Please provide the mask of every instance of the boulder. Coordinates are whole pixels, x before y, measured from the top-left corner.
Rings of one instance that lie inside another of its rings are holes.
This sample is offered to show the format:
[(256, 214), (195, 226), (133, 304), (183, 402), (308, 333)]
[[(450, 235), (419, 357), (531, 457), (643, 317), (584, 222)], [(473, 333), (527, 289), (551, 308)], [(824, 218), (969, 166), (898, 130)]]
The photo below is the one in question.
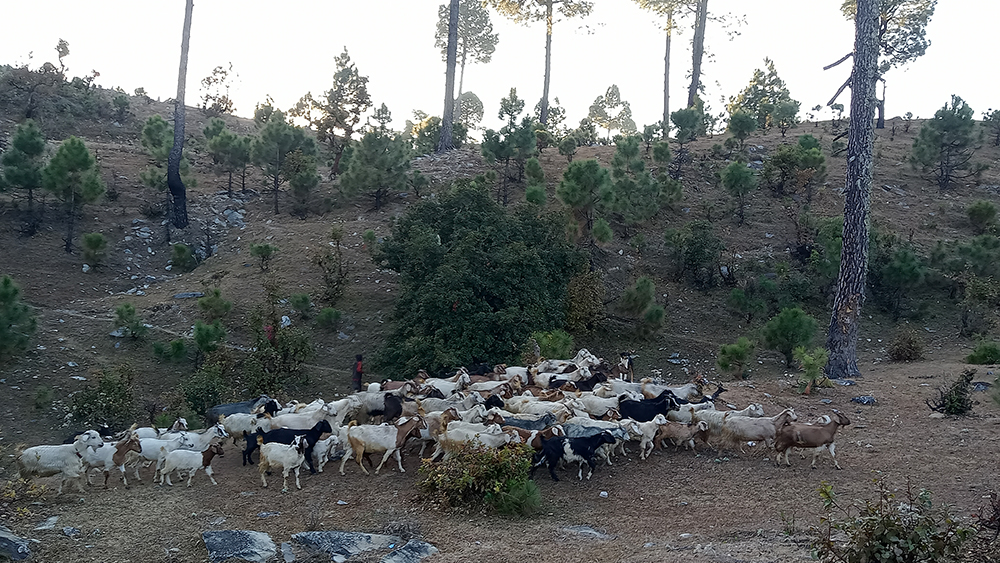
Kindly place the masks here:
[(5, 557), (16, 562), (30, 557), (31, 553), (28, 540), (15, 536), (12, 531), (4, 526), (0, 525), (0, 557)]
[(399, 537), (386, 535), (336, 531), (313, 531), (299, 533), (292, 536), (294, 541), (311, 551), (325, 554), (336, 560), (343, 561), (355, 555), (366, 551), (382, 549), (390, 549), (403, 542)]
[(264, 563), (277, 556), (277, 547), (270, 537), (266, 533), (253, 531), (237, 530), (225, 530), (221, 531), (206, 531), (201, 534), (209, 554), (209, 558), (212, 563), (221, 563), (230, 559), (235, 559), (259, 563)]
[(410, 540), (401, 548), (396, 550), (382, 558), (380, 563), (418, 563), (424, 558), (436, 554), (439, 550), (431, 544), (418, 540)]

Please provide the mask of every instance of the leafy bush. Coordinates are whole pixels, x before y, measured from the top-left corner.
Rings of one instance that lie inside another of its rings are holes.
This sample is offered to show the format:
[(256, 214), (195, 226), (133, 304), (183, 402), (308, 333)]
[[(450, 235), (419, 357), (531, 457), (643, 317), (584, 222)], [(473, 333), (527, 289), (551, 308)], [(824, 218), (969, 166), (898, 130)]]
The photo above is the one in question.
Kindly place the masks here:
[(720, 348), (717, 364), (722, 371), (731, 373), (738, 376), (743, 379), (748, 378), (747, 366), (752, 360), (755, 347), (757, 343), (744, 336), (740, 336), (734, 344), (724, 344)]
[(713, 287), (716, 283), (719, 266), (719, 258), (725, 247), (721, 240), (715, 235), (711, 223), (703, 220), (694, 220), (680, 230), (668, 230), (665, 235), (669, 256), (674, 265), (674, 272), (677, 280), (688, 278), (694, 286), (703, 289)]
[(576, 137), (569, 135), (562, 139), (558, 146), (558, 150), (559, 154), (566, 157), (568, 162), (572, 162), (574, 156), (578, 147), (578, 142)]
[(298, 293), (290, 295), (289, 302), (293, 309), (299, 313), (303, 319), (308, 319), (312, 312), (313, 305), (310, 297), (308, 293)]
[(424, 498), (444, 507), (479, 507), (485, 504), (506, 515), (517, 516), (527, 516), (532, 514), (540, 507), (541, 499), (538, 489), (528, 477), (534, 450), (523, 444), (498, 450), (470, 444), (465, 444), (451, 453), (452, 458), (436, 463), (425, 459), (419, 470), (424, 479), (417, 485)]
[(229, 398), (229, 387), (222, 375), (222, 368), (217, 364), (205, 366), (200, 370), (182, 379), (180, 386), (188, 406), (196, 413), (203, 415), (210, 407), (226, 402)]
[(996, 206), (989, 202), (985, 201), (978, 201), (968, 207), (967, 214), (973, 229), (978, 234), (982, 234), (986, 232), (994, 225), (997, 214)]
[(198, 261), (190, 246), (182, 243), (172, 244), (171, 261), (172, 265), (183, 272), (189, 272), (195, 269), (198, 265)]
[(28, 341), (37, 328), (37, 321), (31, 307), (22, 301), (20, 294), (20, 288), (9, 275), (4, 275), (0, 280), (0, 359), (21, 351), (27, 348)]
[(566, 289), (566, 317), (565, 328), (572, 333), (581, 334), (595, 330), (605, 316), (604, 302), (605, 288), (600, 271), (579, 273), (570, 279)]
[(206, 295), (198, 299), (197, 303), (205, 318), (209, 322), (213, 322), (226, 316), (232, 310), (232, 302), (222, 298), (220, 289), (216, 288), (211, 288)]
[(148, 329), (137, 313), (134, 306), (130, 303), (124, 303), (115, 308), (115, 327), (123, 329), (124, 335), (129, 336), (133, 339), (140, 339), (144, 337)]
[(907, 330), (896, 335), (889, 345), (888, 350), (889, 357), (893, 361), (913, 361), (922, 359), (923, 345), (915, 332), (911, 330)]
[(547, 332), (534, 332), (531, 336), (539, 345), (540, 355), (545, 358), (567, 358), (572, 357), (574, 348), (574, 341), (572, 336), (564, 330), (559, 329)]
[(82, 246), (83, 256), (86, 263), (94, 267), (98, 266), (106, 254), (107, 244), (107, 240), (103, 234), (94, 232), (96, 233), (86, 233), (82, 235)]
[(815, 139), (809, 136), (795, 145), (782, 145), (765, 162), (761, 172), (761, 177), (773, 191), (775, 195), (782, 196), (793, 194), (804, 190), (807, 204), (811, 202), (816, 186), (821, 185), (825, 179), (826, 175), (825, 157), (818, 147), (814, 146)]
[(821, 562), (873, 562), (896, 563), (943, 561), (955, 560), (961, 553), (964, 542), (974, 535), (973, 528), (965, 526), (953, 516), (946, 505), (933, 506), (930, 492), (922, 489), (915, 493), (908, 483), (904, 499), (897, 499), (884, 482), (876, 480), (878, 495), (875, 500), (856, 501), (853, 505), (843, 506), (839, 504), (832, 486), (825, 482), (818, 488), (828, 514), (820, 519), (820, 526), (812, 530), (817, 537), (813, 543), (814, 554)]
[(949, 415), (963, 416), (971, 412), (973, 405), (971, 397), (971, 383), (977, 370), (967, 368), (948, 389), (938, 388), (938, 399), (926, 399), (926, 403), (931, 410)]
[(98, 374), (95, 383), (74, 395), (71, 410), (74, 420), (81, 425), (88, 427), (106, 426), (113, 431), (118, 431), (128, 427), (136, 419), (136, 411), (133, 386), (136, 372), (129, 364), (121, 364), (109, 372)]
[(785, 357), (787, 367), (792, 367), (793, 352), (796, 347), (810, 345), (815, 335), (818, 322), (799, 307), (783, 309), (780, 313), (768, 321), (763, 328), (763, 334), (766, 346), (782, 353)]
[(153, 342), (153, 352), (155, 357), (160, 361), (173, 363), (182, 361), (187, 358), (188, 352), (186, 344), (183, 339), (175, 339), (166, 344), (159, 342)]
[(322, 298), (332, 306), (336, 304), (342, 296), (347, 283), (348, 268), (347, 263), (343, 256), (343, 248), (341, 244), (343, 237), (343, 230), (338, 227), (333, 227), (330, 234), (331, 242), (329, 249), (313, 256), (313, 263), (321, 269), (324, 286)]
[(995, 364), (1000, 363), (1000, 347), (997, 343), (983, 340), (979, 342), (972, 353), (966, 357), (966, 362), (972, 364)]
[(800, 382), (800, 391), (805, 394), (810, 394), (811, 390), (820, 383), (824, 377), (822, 371), (826, 364), (829, 357), (829, 352), (824, 348), (818, 347), (809, 352), (804, 346), (798, 346), (793, 351), (793, 356), (795, 360), (799, 362), (803, 371), (803, 376)]
[(206, 324), (199, 320), (197, 320), (194, 327), (193, 336), (198, 351), (203, 355), (216, 350), (221, 342), (225, 339), (226, 332), (219, 319), (210, 324)]
[(251, 244), (250, 249), (251, 256), (259, 259), (259, 264), (261, 271), (266, 271), (269, 266), (269, 262), (278, 251), (278, 247), (267, 243), (260, 243), (258, 244)]
[(339, 324), (342, 314), (340, 311), (331, 307), (327, 307), (322, 309), (317, 316), (316, 321), (317, 326), (326, 330), (335, 330)]
[(45, 386), (41, 386), (36, 389), (34, 400), (34, 407), (39, 410), (47, 409), (52, 404), (53, 398), (53, 391), (51, 387)]

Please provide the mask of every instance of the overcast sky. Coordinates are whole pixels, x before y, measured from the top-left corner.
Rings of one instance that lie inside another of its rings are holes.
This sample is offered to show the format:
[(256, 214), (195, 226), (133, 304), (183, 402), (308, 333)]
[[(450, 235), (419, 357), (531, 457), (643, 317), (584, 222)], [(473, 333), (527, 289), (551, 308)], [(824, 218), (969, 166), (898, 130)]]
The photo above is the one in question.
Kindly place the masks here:
[[(250, 116), (256, 103), (271, 95), (280, 109), (288, 109), (308, 90), (317, 95), (331, 87), (335, 56), (346, 47), (361, 73), (370, 77), (369, 92), (376, 105), (385, 103), (391, 110), (397, 130), (416, 108), (440, 116), (444, 97), (444, 65), (433, 41), (439, 0), (285, 0), (280, 2), (197, 0), (194, 7), (186, 102), (196, 105), (201, 81), (216, 66), (232, 64), (239, 76), (232, 92), (237, 115)], [(105, 87), (144, 88), (155, 98), (175, 96), (184, 0), (34, 0), (4, 3), (4, 30), (0, 37), (0, 63), (28, 62), (33, 67), (57, 59), (54, 48), (60, 38), (68, 40), (71, 53), (65, 61), (71, 75), (101, 72), (97, 82)], [(852, 50), (854, 26), (839, 14), (840, 0), (710, 0), (711, 13), (746, 16), (732, 41), (718, 23), (709, 23), (705, 44), (713, 57), (704, 64), (705, 98), (715, 114), (724, 109), (722, 100), (738, 93), (768, 56), (803, 109), (825, 103), (849, 74), (849, 63), (824, 72), (821, 68)], [(664, 36), (661, 23), (630, 0), (595, 0), (591, 17), (561, 22), (554, 27), (551, 96), (559, 98), (573, 126), (586, 116), (589, 104), (612, 84), (618, 85), (639, 126), (659, 120), (662, 112)], [(988, 107), (1000, 107), (1000, 80), (995, 73), (998, 44), (995, 27), (1000, 18), (1000, 0), (941, 0), (926, 33), (932, 44), (926, 55), (908, 66), (887, 73), (887, 117), (910, 113), (928, 118), (956, 93), (974, 108), (977, 120)], [(491, 64), (466, 66), (465, 87), (484, 100), (487, 127), (498, 127), (499, 100), (514, 86), (530, 110), (541, 96), (544, 58), (544, 25), (519, 26), (493, 13), (493, 25), (501, 37)], [(688, 20), (672, 52), (671, 107), (676, 110), (684, 103), (691, 63)], [(849, 106), (849, 91), (839, 101)]]

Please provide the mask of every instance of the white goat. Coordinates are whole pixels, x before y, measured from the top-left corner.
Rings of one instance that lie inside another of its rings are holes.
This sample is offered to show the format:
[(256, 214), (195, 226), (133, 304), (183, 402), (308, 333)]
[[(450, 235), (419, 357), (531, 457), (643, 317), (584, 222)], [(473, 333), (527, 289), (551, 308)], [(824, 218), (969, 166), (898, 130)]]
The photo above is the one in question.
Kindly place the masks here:
[(88, 447), (97, 448), (103, 446), (103, 441), (98, 433), (93, 430), (89, 430), (77, 436), (72, 444), (50, 445), (43, 445), (27, 448), (18, 455), (17, 460), (20, 478), (27, 479), (33, 476), (44, 477), (59, 475), (61, 479), (57, 494), (61, 494), (67, 480), (74, 480), (79, 491), (83, 493), (83, 488), (80, 478), (84, 475), (82, 454)]
[[(772, 418), (762, 418), (739, 416), (732, 416), (724, 419), (721, 435), (725, 443), (732, 444), (739, 444), (740, 451), (744, 453), (743, 444), (752, 441), (756, 442), (763, 441), (769, 448), (773, 445), (777, 431), (789, 422), (794, 422), (797, 418), (793, 409), (788, 408)], [(699, 413), (695, 413), (696, 419)]]
[(655, 445), (654, 441), (660, 426), (668, 422), (666, 418), (663, 414), (657, 414), (652, 421), (646, 422), (637, 422), (636, 425), (639, 428), (640, 434), (639, 438), (640, 442), (640, 459), (645, 460), (653, 450)]
[(141, 450), (136, 459), (132, 463), (136, 480), (141, 481), (139, 470), (139, 466), (142, 461), (146, 461), (155, 462), (157, 465), (154, 471), (153, 479), (155, 482), (159, 466), (160, 457), (162, 449), (169, 452), (182, 447), (194, 447), (194, 443), (186, 433), (168, 435), (172, 437), (167, 439), (159, 438), (140, 438)]
[[(113, 445), (106, 443), (97, 448), (88, 447), (82, 452), (82, 456), (88, 485), (90, 485), (90, 470), (96, 468), (103, 470), (104, 476), (104, 487), (108, 489), (108, 481), (111, 469), (119, 469), (124, 486), (128, 486), (125, 474), (125, 463), (130, 460), (129, 452), (137, 453), (141, 451), (140, 439), (135, 434), (127, 434), (123, 439)], [(138, 456), (132, 454), (133, 458)]]
[(172, 486), (169, 474), (175, 470), (182, 471), (189, 471), (187, 487), (191, 487), (194, 474), (200, 469), (204, 469), (214, 486), (218, 484), (213, 475), (213, 471), (210, 464), (214, 456), (225, 457), (221, 443), (212, 443), (205, 450), (200, 452), (180, 449), (169, 452), (163, 451), (164, 466), (160, 471), (160, 485), (162, 486), (165, 480), (168, 486)]
[(220, 414), (220, 420), (225, 430), (233, 439), (234, 446), (243, 438), (244, 433), (249, 434), (253, 434), (259, 429), (264, 432), (271, 430), (271, 418), (267, 415), (258, 415), (246, 413), (235, 413), (227, 416)]
[(311, 411), (300, 413), (292, 413), (280, 415), (276, 415), (271, 418), (271, 429), (282, 428), (308, 430), (321, 420), (328, 417), (331, 413), (332, 409), (328, 404), (324, 403), (321, 407)]
[[(356, 425), (353, 421), (347, 428), (347, 438), (351, 453), (364, 473), (370, 474), (363, 464), (363, 459), (366, 454), (377, 453), (383, 453), (382, 459), (375, 471), (377, 475), (388, 458), (394, 455), (401, 473), (406, 471), (402, 467), (400, 450), (410, 436), (419, 438), (421, 428), (426, 428), (426, 424), (421, 416), (409, 418), (402, 417), (393, 425)], [(344, 476), (344, 466), (349, 456), (345, 455), (340, 466), (340, 473)]]
[(296, 436), (291, 445), (274, 442), (263, 443), (263, 436), (258, 436), (257, 440), (260, 451), (260, 459), (258, 467), (263, 487), (267, 487), (265, 475), (266, 471), (271, 468), (281, 468), (283, 476), (283, 487), (282, 492), (288, 492), (287, 481), (289, 472), (293, 471), (295, 475), (295, 481), (297, 489), (301, 490), (299, 475), (301, 465), (305, 462), (305, 454), (306, 444), (304, 436)]

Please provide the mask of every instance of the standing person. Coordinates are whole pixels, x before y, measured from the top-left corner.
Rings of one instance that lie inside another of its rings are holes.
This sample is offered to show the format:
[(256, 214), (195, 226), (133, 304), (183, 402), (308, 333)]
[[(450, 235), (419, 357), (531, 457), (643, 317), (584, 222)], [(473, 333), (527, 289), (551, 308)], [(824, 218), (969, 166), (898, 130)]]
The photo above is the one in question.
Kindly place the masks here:
[(352, 371), (352, 385), (355, 392), (361, 391), (363, 371), (362, 364), (363, 356), (359, 354), (355, 356), (355, 362)]

